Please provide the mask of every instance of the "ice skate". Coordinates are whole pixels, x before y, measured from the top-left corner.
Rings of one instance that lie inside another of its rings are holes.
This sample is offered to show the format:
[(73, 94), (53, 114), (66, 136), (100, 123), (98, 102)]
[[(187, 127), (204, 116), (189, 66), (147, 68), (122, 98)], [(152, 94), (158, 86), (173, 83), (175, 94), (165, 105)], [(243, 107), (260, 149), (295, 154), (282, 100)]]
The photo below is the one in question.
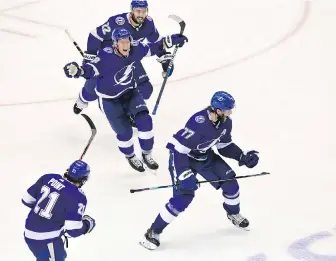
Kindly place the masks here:
[(160, 235), (156, 233), (151, 229), (148, 229), (144, 236), (144, 238), (138, 243), (149, 250), (154, 250), (158, 247), (160, 246), (160, 241), (159, 237)]
[(231, 220), (231, 221), (235, 226), (244, 230), (249, 230), (249, 221), (244, 217), (240, 214), (231, 214), (233, 215), (227, 214), (228, 219)]
[(146, 154), (148, 153), (142, 153), (142, 157), (143, 161), (149, 169), (153, 170), (157, 170), (159, 167), (159, 166), (156, 161), (155, 161), (150, 153)]
[(127, 159), (131, 167), (136, 170), (140, 172), (144, 172), (145, 170), (145, 169), (141, 160), (135, 155), (131, 156), (133, 157), (127, 157)]

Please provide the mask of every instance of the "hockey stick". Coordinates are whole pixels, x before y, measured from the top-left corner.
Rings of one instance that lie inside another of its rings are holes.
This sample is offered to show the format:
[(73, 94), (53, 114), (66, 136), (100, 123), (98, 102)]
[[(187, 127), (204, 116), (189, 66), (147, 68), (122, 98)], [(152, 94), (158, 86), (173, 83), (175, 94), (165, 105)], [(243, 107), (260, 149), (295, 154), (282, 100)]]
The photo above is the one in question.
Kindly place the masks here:
[(69, 38), (72, 42), (78, 51), (80, 52), (81, 56), (84, 56), (84, 53), (79, 46), (70, 33), (67, 29), (65, 29), (65, 33), (67, 34)]
[[(159, 105), (164, 89), (172, 68), (173, 64), (178, 48), (176, 45), (173, 53), (172, 58), (168, 66), (168, 68), (163, 82), (155, 105), (152, 114), (155, 115)], [(182, 35), (185, 29), (186, 24), (179, 16), (175, 15), (169, 15), (168, 18), (170, 18), (179, 23), (180, 27), (180, 34)]]
[[(247, 178), (259, 176), (267, 175), (271, 174), (268, 172), (262, 172), (262, 173), (250, 175), (240, 176), (232, 178), (226, 179), (217, 180), (213, 180), (207, 181), (209, 180), (201, 181), (197, 182), (197, 184), (215, 182), (225, 182), (234, 180)], [(132, 189), (131, 188), (130, 193), (140, 192), (150, 190), (155, 190), (165, 188), (169, 188), (177, 186), (175, 185), (164, 185), (166, 186), (161, 186), (153, 187), (138, 189)]]
[(96, 128), (93, 122), (90, 118), (90, 117), (85, 114), (79, 114), (84, 117), (84, 118), (87, 122), (89, 125), (91, 129), (91, 135), (89, 140), (81, 156), (80, 155), (80, 160), (82, 160), (86, 153), (94, 138), (97, 132)]

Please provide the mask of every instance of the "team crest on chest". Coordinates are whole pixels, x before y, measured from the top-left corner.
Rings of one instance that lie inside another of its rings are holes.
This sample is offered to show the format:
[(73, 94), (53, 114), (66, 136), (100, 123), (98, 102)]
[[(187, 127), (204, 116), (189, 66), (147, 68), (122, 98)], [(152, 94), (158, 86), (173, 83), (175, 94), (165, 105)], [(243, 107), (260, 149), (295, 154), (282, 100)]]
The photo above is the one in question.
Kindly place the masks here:
[(126, 66), (121, 69), (114, 75), (115, 85), (120, 85), (124, 86), (129, 84), (132, 82), (135, 68), (134, 63), (136, 62), (132, 62), (132, 63)]

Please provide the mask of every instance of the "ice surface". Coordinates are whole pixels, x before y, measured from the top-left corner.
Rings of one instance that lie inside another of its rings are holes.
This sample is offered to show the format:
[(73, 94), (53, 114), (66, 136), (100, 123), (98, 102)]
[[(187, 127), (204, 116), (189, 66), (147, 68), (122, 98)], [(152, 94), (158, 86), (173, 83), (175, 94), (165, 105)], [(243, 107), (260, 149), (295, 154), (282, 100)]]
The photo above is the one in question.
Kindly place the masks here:
[[(162, 35), (179, 31), (177, 24), (167, 17), (172, 13), (182, 16), (187, 24), (185, 32), (190, 41), (177, 54), (174, 74), (169, 81), (155, 119), (155, 156), (161, 165), (157, 176), (135, 173), (117, 149), (114, 134), (96, 104), (91, 104), (86, 113), (91, 116), (98, 128), (98, 133), (85, 159), (92, 167), (92, 179), (84, 186), (89, 202), (86, 212), (96, 218), (97, 227), (90, 235), (69, 241), (68, 260), (137, 260), (141, 261), (202, 260), (254, 261), (317, 260), (336, 260), (335, 241), (336, 212), (334, 203), (336, 178), (334, 170), (336, 138), (335, 111), (336, 80), (335, 76), (336, 44), (335, 30), (336, 2), (332, 0), (305, 2), (301, 0), (211, 0), (204, 2), (170, 0), (172, 1), (150, 0), (150, 13)], [(1, 62), (0, 91), (0, 117), (1, 125), (0, 148), (0, 163), (2, 175), (2, 197), (0, 260), (26, 261), (34, 259), (23, 240), (24, 221), (28, 211), (20, 202), (20, 197), (29, 185), (45, 172), (63, 172), (73, 160), (79, 157), (90, 135), (89, 128), (84, 120), (72, 113), (72, 105), (84, 81), (65, 78), (62, 67), (66, 62), (82, 59), (63, 31), (67, 27), (84, 50), (88, 32), (111, 15), (129, 10), (128, 1), (88, 0), (30, 1), (2, 0), (0, 4), (0, 52)], [(260, 164), (253, 170), (232, 166), (241, 175), (267, 170), (273, 175), (240, 181), (242, 214), (251, 221), (251, 232), (239, 231), (228, 222), (223, 211), (221, 193), (206, 185), (202, 186), (190, 208), (177, 219), (162, 235), (162, 247), (153, 253), (138, 246), (138, 241), (172, 194), (167, 190), (129, 194), (129, 189), (165, 184), (169, 184), (166, 142), (191, 114), (207, 105), (212, 94), (218, 90), (226, 90), (236, 98), (237, 106), (233, 116), (233, 139), (244, 149), (254, 148), (260, 152)], [(152, 110), (162, 81), (160, 65), (151, 57), (143, 63), (155, 86), (155, 91), (149, 103)]]

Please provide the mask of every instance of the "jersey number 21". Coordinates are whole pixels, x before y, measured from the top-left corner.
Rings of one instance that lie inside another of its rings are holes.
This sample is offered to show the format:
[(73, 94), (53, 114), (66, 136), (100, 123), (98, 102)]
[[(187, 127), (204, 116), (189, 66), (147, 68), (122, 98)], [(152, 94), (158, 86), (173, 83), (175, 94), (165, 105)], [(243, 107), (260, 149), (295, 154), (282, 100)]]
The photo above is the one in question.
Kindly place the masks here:
[[(42, 217), (49, 219), (52, 217), (52, 213), (51, 213), (60, 195), (59, 193), (55, 192), (50, 193), (50, 188), (47, 186), (43, 186), (41, 189), (42, 196), (40, 198), (36, 204), (35, 209), (34, 207), (34, 212)], [(44, 201), (48, 196), (49, 200), (45, 208), (43, 209), (42, 210), (39, 206), (40, 203)]]

